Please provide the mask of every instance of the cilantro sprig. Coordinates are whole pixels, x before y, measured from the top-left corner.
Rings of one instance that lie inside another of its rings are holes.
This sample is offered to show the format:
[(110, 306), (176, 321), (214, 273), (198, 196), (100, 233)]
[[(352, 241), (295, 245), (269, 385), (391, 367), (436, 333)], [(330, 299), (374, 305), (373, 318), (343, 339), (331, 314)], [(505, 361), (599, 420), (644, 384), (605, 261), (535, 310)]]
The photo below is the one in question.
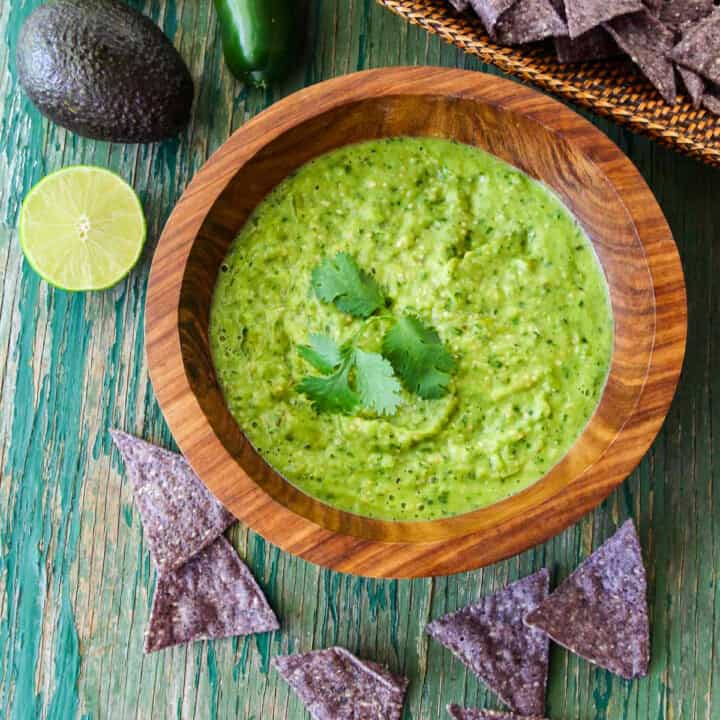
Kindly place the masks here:
[(401, 386), (394, 374), (391, 364), (378, 353), (364, 351), (349, 344), (339, 348), (332, 338), (324, 335), (310, 335), (310, 346), (300, 346), (300, 355), (324, 375), (303, 377), (296, 389), (308, 397), (318, 412), (335, 412), (351, 414), (360, 406), (383, 415), (393, 415), (401, 402)]
[[(361, 407), (385, 416), (394, 415), (402, 400), (400, 392), (402, 387), (424, 399), (437, 399), (448, 393), (455, 364), (452, 354), (445, 348), (436, 330), (414, 315), (407, 315), (397, 318), (389, 314), (379, 316), (393, 322), (382, 341), (382, 354), (361, 349), (357, 344), (362, 331), (352, 340), (341, 347), (328, 335), (310, 334), (309, 345), (298, 346), (299, 355), (322, 375), (304, 377), (297, 386), (297, 390), (308, 397), (318, 412), (354, 413)], [(366, 324), (375, 320), (378, 312), (386, 307), (386, 298), (376, 279), (359, 267), (353, 257), (346, 253), (338, 253), (335, 257), (324, 259), (312, 272), (311, 284), (317, 298), (354, 317), (365, 319)]]

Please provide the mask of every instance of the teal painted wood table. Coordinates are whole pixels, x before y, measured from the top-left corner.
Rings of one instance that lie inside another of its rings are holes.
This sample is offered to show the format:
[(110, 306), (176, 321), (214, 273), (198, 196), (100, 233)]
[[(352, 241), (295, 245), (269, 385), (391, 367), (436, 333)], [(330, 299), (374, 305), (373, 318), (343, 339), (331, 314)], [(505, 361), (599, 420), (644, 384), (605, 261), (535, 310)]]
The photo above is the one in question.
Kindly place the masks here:
[[(590, 118), (623, 148), (643, 173), (668, 217), (682, 255), (687, 280), (690, 318), (687, 360), (679, 391), (663, 431), (633, 476), (591, 515), (545, 545), (484, 570), (447, 578), (406, 581), (380, 581), (340, 575), (292, 558), (238, 525), (231, 538), (260, 581), (282, 620), (283, 630), (273, 635), (198, 643), (144, 657), (141, 644), (153, 593), (154, 574), (130, 488), (107, 432), (116, 426), (171, 447), (173, 443), (154, 398), (143, 351), (143, 308), (149, 264), (162, 225), (191, 176), (234, 129), (275, 100), (307, 84), (358, 69), (397, 64), (430, 64), (485, 69), (474, 59), (405, 24), (370, 0), (315, 0), (309, 3), (307, 59), (293, 77), (269, 90), (245, 90), (225, 70), (211, 0), (133, 0), (132, 4), (153, 17), (178, 46), (196, 78), (197, 95), (191, 127), (178, 139), (144, 148), (85, 141), (44, 121), (19, 90), (12, 57), (21, 24), (39, 0), (4, 0), (0, 7), (0, 541), (0, 719), (35, 720), (183, 718), (304, 719), (304, 710), (268, 665), (272, 655), (341, 643), (360, 655), (381, 661), (412, 679), (405, 719), (442, 718), (448, 701), (498, 708), (497, 701), (449, 653), (422, 633), (427, 621), (546, 564), (561, 579), (628, 516), (636, 519), (648, 563), (652, 633), (652, 664), (650, 677), (630, 683), (595, 668), (560, 649), (552, 650), (548, 713), (553, 720), (714, 720), (720, 713), (720, 421), (720, 173), (595, 118)], [(125, 282), (106, 292), (73, 295), (50, 289), (23, 262), (14, 230), (22, 197), (46, 172), (78, 162), (114, 168), (137, 188), (148, 217), (149, 239), (141, 262)]]

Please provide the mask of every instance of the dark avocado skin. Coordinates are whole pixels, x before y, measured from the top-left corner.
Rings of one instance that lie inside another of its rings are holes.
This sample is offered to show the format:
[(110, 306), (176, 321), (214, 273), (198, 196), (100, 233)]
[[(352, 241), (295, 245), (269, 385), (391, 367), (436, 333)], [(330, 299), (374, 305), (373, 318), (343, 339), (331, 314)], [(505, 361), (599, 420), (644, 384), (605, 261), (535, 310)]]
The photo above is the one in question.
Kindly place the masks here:
[(132, 143), (149, 143), (176, 135), (189, 123), (193, 97), (193, 82), (187, 66), (169, 40), (153, 22), (138, 12), (115, 0), (51, 0), (34, 11), (25, 22), (18, 41), (16, 60), (19, 79), (28, 96), (41, 112), (54, 122), (80, 135), (97, 140)]

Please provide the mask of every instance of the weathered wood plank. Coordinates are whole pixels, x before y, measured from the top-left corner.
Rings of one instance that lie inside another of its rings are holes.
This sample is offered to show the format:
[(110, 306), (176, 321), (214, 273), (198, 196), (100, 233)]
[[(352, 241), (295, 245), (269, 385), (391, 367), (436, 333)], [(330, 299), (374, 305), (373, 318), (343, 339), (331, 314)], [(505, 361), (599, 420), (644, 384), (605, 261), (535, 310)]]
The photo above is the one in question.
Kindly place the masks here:
[[(483, 571), (435, 580), (384, 582), (338, 575), (295, 560), (238, 526), (231, 534), (283, 619), (283, 630), (270, 637), (202, 643), (144, 658), (141, 650), (154, 579), (130, 488), (109, 445), (107, 428), (116, 425), (171, 446), (171, 441), (153, 398), (143, 354), (142, 308), (149, 261), (160, 228), (188, 179), (230, 132), (274, 100), (303, 85), (363, 67), (423, 63), (479, 68), (477, 61), (404, 24), (369, 0), (315, 0), (309, 3), (308, 61), (291, 79), (270, 91), (246, 91), (234, 83), (224, 67), (210, 0), (135, 0), (130, 3), (159, 20), (189, 63), (199, 88), (192, 126), (180, 139), (142, 149), (88, 142), (44, 122), (18, 90), (10, 55), (23, 19), (40, 0), (21, 0), (0, 5), (0, 222), (0, 335), (0, 716), (18, 720), (36, 718), (304, 718), (300, 704), (267, 667), (272, 654), (339, 643), (387, 663), (412, 678), (406, 718), (439, 718), (450, 700), (498, 707), (495, 699), (446, 652), (422, 633), (426, 621), (547, 563), (561, 579), (627, 515), (638, 519), (649, 568), (654, 649), (651, 677), (632, 684), (616, 679), (557, 649), (553, 650), (549, 711), (554, 718), (651, 720), (694, 717), (711, 720), (720, 714), (720, 666), (714, 654), (720, 640), (720, 371), (720, 251), (712, 247), (720, 220), (720, 174), (596, 119), (639, 166), (666, 212), (683, 254), (690, 308), (689, 352), (680, 391), (660, 438), (633, 477), (594, 514), (542, 547)], [(75, 297), (50, 290), (23, 264), (13, 231), (21, 199), (32, 184), (49, 171), (79, 161), (115, 168), (137, 187), (149, 218), (149, 242), (141, 263), (124, 284), (104, 293)]]

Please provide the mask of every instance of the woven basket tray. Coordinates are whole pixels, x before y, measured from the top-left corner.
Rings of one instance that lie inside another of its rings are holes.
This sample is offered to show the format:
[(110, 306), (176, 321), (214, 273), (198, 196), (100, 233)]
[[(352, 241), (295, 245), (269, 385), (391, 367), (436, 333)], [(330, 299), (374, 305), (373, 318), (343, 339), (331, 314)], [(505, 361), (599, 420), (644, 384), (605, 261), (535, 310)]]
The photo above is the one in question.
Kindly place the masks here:
[(490, 41), (480, 21), (468, 13), (459, 15), (450, 8), (446, 0), (377, 0), (383, 5), (410, 22), (440, 36), (446, 41), (513, 75), (610, 118), (634, 131), (648, 135), (673, 148), (715, 166), (720, 166), (720, 118), (705, 111), (694, 109), (685, 95), (680, 95), (676, 106), (667, 105), (651, 85), (628, 60), (616, 59), (570, 65), (558, 64), (551, 45), (539, 45), (523, 48), (502, 47)]

